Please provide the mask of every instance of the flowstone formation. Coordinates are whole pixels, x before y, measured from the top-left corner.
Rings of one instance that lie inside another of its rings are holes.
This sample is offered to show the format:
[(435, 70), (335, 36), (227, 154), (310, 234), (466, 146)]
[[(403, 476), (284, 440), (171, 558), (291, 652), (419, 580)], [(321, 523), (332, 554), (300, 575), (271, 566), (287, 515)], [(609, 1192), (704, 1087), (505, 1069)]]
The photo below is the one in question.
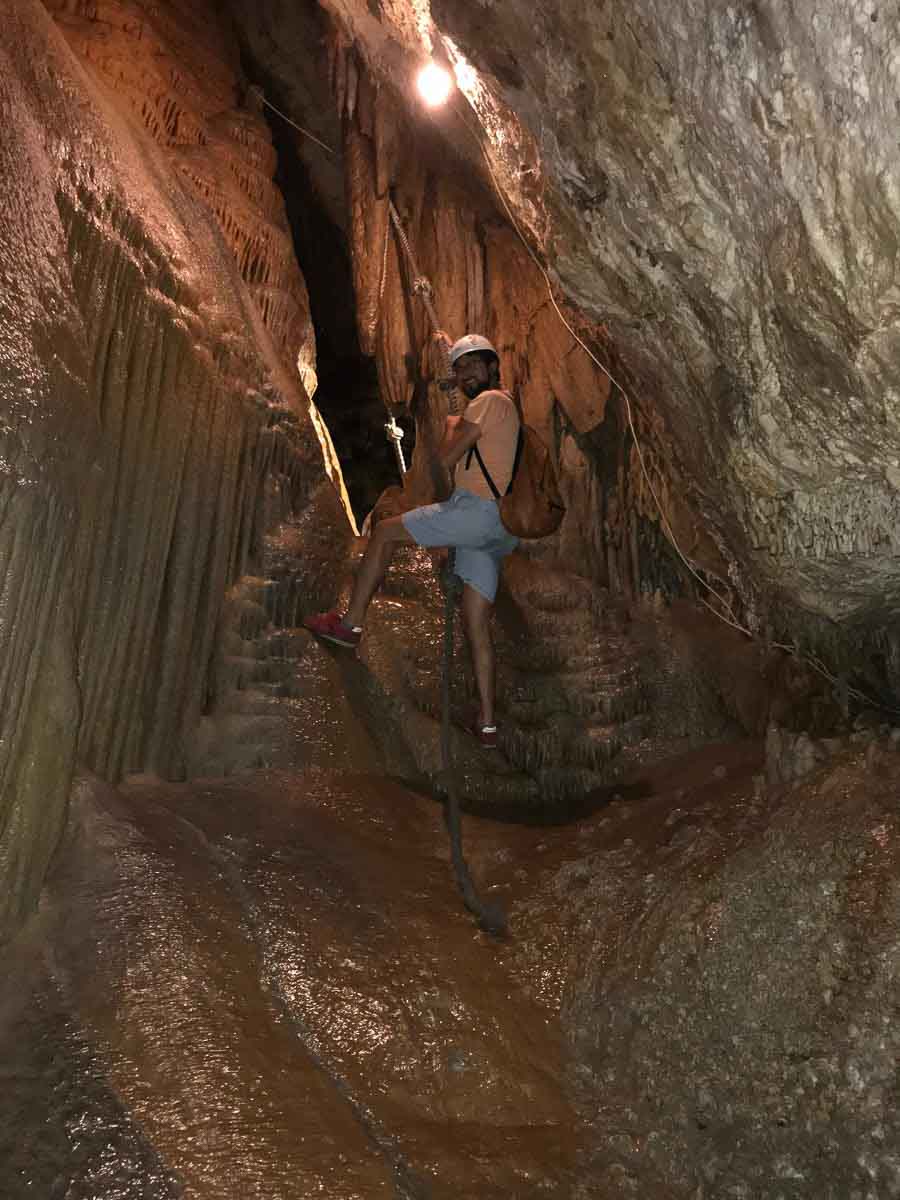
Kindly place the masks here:
[(75, 756), (108, 779), (139, 766), (177, 775), (183, 768), (183, 740), (202, 712), (212, 642), (225, 589), (244, 570), (266, 526), (322, 479), (321, 452), (305, 415), (309, 403), (296, 365), (314, 366), (303, 284), (292, 266), (279, 198), (271, 185), (272, 153), (259, 114), (242, 107), (235, 56), (205, 7), (168, 5), (147, 13), (138, 5), (52, 4), (60, 24), (35, 0), (13, 0), (5, 7), (0, 102), (3, 113), (0, 255), (4, 284), (0, 298), (0, 460), (0, 549), (4, 576), (0, 632), (0, 698), (8, 730), (0, 741), (0, 939), (33, 904), (61, 828)]
[(315, 390), (315, 347), (304, 280), (297, 265), (282, 196), (272, 181), (277, 162), (257, 89), (241, 81), (236, 48), (210, 6), (173, 2), (149, 9), (131, 0), (46, 0), (72, 47), (165, 152), (163, 161), (192, 188), (214, 216), (235, 257), (240, 274), (286, 364), (300, 367), (307, 390)]
[(255, 774), (177, 784), (136, 777), (118, 791), (86, 775), (75, 788), (72, 819), (35, 919), (20, 937), (0, 994), (0, 1192), (11, 1200), (57, 1191), (86, 1200), (228, 1200), (238, 1192), (411, 1200), (664, 1197), (765, 1197), (890, 1200), (898, 1189), (897, 1029), (900, 922), (897, 887), (897, 738), (869, 737), (834, 746), (828, 767), (788, 787), (765, 784), (760, 742), (714, 744), (647, 770), (642, 794), (616, 797), (591, 816), (551, 829), (467, 819), (466, 846), (479, 886), (508, 912), (509, 938), (499, 943), (477, 933), (455, 894), (439, 806), (385, 772), (359, 686), (368, 671), (297, 631), (281, 705), (305, 734), (282, 763)]
[[(887, 1200), (900, 1194), (896, 1015), (900, 998), (897, 798), (900, 734), (871, 713), (831, 737), (849, 692), (764, 639), (750, 640), (675, 595), (691, 587), (670, 537), (746, 617), (804, 632), (796, 607), (861, 621), (889, 613), (894, 570), (874, 532), (892, 515), (892, 297), (893, 162), (875, 136), (897, 20), (833, 4), (672, 11), (642, 0), (618, 23), (609, 8), (434, 3), (443, 42), (425, 2), (329, 0), (322, 19), (277, 0), (232, 5), (241, 53), (213, 0), (7, 0), (0, 70), (0, 564), (0, 942), (14, 935), (0, 971), (0, 1195), (100, 1200), (232, 1200), (233, 1195), (436, 1198)], [(505, 909), (510, 938), (489, 942), (459, 903), (437, 796), (445, 782), (438, 739), (441, 596), (431, 555), (405, 546), (372, 608), (358, 657), (323, 646), (298, 626), (303, 614), (345, 596), (355, 557), (339, 495), (325, 478), (308, 395), (315, 369), (308, 299), (292, 256), (260, 90), (333, 147), (327, 163), (296, 133), (322, 205), (350, 246), (359, 346), (375, 360), (384, 399), (416, 422), (419, 448), (399, 506), (432, 496), (427, 453), (443, 414), (418, 283), (387, 222), (393, 198), (448, 329), (481, 328), (499, 344), (504, 376), (561, 464), (568, 513), (558, 536), (509, 557), (498, 611), (500, 751), (488, 752), (465, 730), (473, 687), (458, 664), (450, 694), (465, 849), (481, 894)], [(426, 48), (451, 59), (465, 93), (443, 117), (415, 115), (406, 80)], [(876, 663), (858, 662), (880, 682), (894, 672), (889, 628)], [(526, 243), (555, 268), (560, 315)], [(573, 329), (630, 391), (631, 403), (577, 344)], [(829, 159), (835, 127), (856, 135), (841, 164)], [(76, 762), (82, 764), (64, 837), (66, 798)], [(855, 233), (877, 228), (884, 260)]]

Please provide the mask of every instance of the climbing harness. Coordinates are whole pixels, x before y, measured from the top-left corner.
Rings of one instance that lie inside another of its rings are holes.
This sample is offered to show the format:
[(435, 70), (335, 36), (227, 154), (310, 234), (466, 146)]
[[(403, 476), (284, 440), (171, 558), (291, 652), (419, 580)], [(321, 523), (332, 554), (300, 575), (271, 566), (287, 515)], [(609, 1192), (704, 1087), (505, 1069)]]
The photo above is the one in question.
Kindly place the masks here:
[[(440, 782), (444, 797), (444, 815), (450, 841), (453, 870), (466, 907), (475, 917), (483, 930), (497, 937), (506, 933), (506, 919), (498, 906), (480, 900), (463, 853), (461, 811), (455, 772), (453, 766), (450, 709), (454, 640), (453, 635), (456, 600), (462, 590), (463, 583), (455, 570), (455, 550), (451, 546), (441, 576), (441, 583), (444, 594), (444, 620), (441, 686), (441, 763)], [(390, 222), (393, 226), (408, 262), (413, 281), (413, 292), (421, 297), (435, 335), (440, 331), (430, 281), (419, 271), (412, 248), (393, 202), (389, 199)], [(450, 413), (458, 412), (460, 405), (459, 391), (452, 382), (448, 345), (442, 341), (441, 348), (445, 380), (442, 385), (447, 393)], [(387, 241), (380, 290), (383, 296), (387, 257)], [(402, 452), (398, 439), (395, 443), (398, 461), (402, 463)]]

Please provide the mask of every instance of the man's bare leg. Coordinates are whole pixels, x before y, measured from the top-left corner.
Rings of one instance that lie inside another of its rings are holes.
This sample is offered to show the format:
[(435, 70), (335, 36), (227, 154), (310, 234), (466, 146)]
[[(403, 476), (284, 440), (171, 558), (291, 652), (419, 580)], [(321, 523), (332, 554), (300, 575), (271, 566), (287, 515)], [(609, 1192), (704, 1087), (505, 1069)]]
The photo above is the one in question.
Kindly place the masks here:
[(389, 565), (395, 548), (398, 544), (413, 542), (403, 524), (400, 516), (381, 520), (371, 535), (352, 589), (350, 602), (343, 619), (345, 624), (354, 627), (362, 626), (367, 608)]
[(462, 597), (462, 610), (463, 622), (471, 653), (474, 673), (479, 699), (479, 726), (495, 726), (495, 656), (490, 627), (493, 604), (466, 583)]

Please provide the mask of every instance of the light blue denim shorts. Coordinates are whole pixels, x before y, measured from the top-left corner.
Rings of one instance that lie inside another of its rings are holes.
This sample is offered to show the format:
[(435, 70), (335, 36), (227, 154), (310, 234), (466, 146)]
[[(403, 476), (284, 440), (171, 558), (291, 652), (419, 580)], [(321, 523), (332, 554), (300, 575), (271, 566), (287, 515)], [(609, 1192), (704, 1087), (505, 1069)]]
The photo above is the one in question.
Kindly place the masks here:
[(491, 602), (495, 599), (502, 559), (514, 549), (519, 540), (502, 526), (497, 503), (480, 497), (464, 489), (456, 489), (448, 501), (416, 508), (402, 515), (402, 523), (416, 543), (425, 547), (456, 547), (456, 572), (462, 580)]

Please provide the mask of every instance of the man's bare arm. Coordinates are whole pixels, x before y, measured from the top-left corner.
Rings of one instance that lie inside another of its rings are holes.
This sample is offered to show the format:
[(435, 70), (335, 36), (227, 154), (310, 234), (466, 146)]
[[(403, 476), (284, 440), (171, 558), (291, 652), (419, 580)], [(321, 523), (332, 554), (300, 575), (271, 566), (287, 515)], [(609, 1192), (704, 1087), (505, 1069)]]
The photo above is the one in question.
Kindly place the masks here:
[(467, 420), (459, 415), (451, 415), (447, 417), (443, 435), (437, 450), (437, 458), (446, 469), (451, 470), (456, 464), (469, 450), (481, 436), (483, 430), (479, 424)]

